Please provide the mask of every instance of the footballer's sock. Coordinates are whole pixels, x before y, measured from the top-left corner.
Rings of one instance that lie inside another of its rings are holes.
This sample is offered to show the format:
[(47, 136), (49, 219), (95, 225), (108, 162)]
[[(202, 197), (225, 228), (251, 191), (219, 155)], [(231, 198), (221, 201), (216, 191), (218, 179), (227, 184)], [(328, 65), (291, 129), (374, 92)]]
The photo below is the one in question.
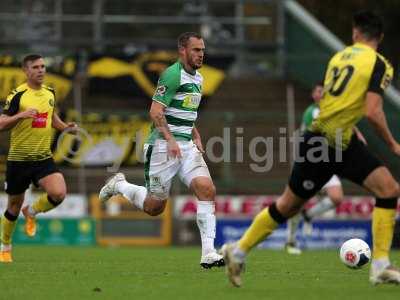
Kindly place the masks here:
[(206, 255), (211, 252), (215, 252), (214, 243), (216, 228), (215, 205), (214, 201), (197, 201), (197, 224), (200, 232), (202, 247), (202, 256)]
[(290, 244), (296, 244), (296, 236), (297, 228), (301, 218), (300, 215), (301, 214), (297, 214), (287, 221), (287, 243)]
[(14, 230), (16, 226), (18, 216), (15, 216), (10, 213), (6, 210), (3, 217), (1, 219), (1, 239), (2, 251), (5, 251), (8, 245), (11, 245), (12, 241), (12, 237)]
[(274, 203), (267, 208), (263, 210), (256, 216), (251, 225), (247, 230), (243, 236), (238, 242), (237, 247), (239, 251), (238, 252), (242, 251), (247, 254), (249, 251), (273, 232), (280, 224), (285, 222), (286, 218), (282, 216), (280, 212), (277, 210), (276, 203)]
[(28, 211), (29, 215), (34, 216), (38, 213), (46, 212), (54, 208), (60, 204), (60, 202), (58, 202), (54, 201), (51, 197), (46, 194), (43, 194), (37, 198), (33, 204), (28, 207)]
[(121, 193), (127, 200), (139, 209), (143, 211), (144, 202), (146, 198), (147, 194), (147, 190), (145, 187), (136, 185), (128, 182), (126, 181), (118, 181), (115, 186), (117, 191), (117, 192)]
[(308, 219), (312, 219), (317, 216), (319, 216), (328, 211), (336, 207), (335, 206), (335, 205), (329, 197), (324, 197), (323, 199), (319, 201), (311, 208), (305, 212), (306, 215)]
[(389, 254), (391, 246), (394, 230), (395, 224), (395, 220), (397, 204), (397, 198), (390, 198), (384, 199), (380, 198), (376, 198), (375, 206), (372, 217), (373, 250), (373, 260), (382, 261), (389, 260)]

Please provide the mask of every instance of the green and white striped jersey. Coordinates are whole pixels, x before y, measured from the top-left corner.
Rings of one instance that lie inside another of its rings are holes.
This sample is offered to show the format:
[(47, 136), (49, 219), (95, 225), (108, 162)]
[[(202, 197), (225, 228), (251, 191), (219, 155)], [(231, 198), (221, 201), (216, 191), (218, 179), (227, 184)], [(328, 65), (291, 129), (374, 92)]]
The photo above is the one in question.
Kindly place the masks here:
[[(194, 124), (197, 118), (197, 111), (201, 101), (202, 93), (201, 95), (203, 78), (201, 74), (197, 71), (193, 75), (185, 71), (181, 63), (178, 61), (163, 71), (159, 79), (155, 93), (152, 99), (166, 106), (165, 115), (168, 125), (170, 131), (177, 140), (181, 140), (188, 141), (192, 139), (192, 132)], [(165, 139), (153, 123), (151, 131), (146, 143), (153, 144), (156, 139)]]

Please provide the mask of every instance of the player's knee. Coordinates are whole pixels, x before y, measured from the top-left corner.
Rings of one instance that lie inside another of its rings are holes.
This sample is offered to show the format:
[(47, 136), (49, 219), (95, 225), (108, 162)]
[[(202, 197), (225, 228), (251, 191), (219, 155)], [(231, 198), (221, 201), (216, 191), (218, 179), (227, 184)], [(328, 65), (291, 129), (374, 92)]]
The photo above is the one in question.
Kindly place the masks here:
[(330, 198), (332, 202), (335, 206), (337, 206), (342, 202), (343, 198), (342, 196), (334, 196), (336, 197), (332, 197)]
[(400, 188), (399, 184), (395, 181), (394, 180), (392, 181), (387, 182), (384, 188), (379, 190), (377, 194), (378, 197), (381, 198), (393, 198), (400, 197)]
[(145, 212), (151, 216), (157, 216), (161, 214), (164, 210), (165, 209), (166, 201), (163, 201), (155, 199), (151, 199), (147, 201), (146, 200), (143, 207)]
[(210, 201), (214, 200), (216, 193), (216, 188), (214, 184), (210, 181), (202, 181), (198, 183), (197, 182), (196, 187), (197, 193), (199, 197), (203, 200), (207, 200)]
[(164, 210), (165, 209), (160, 207), (158, 208), (153, 208), (152, 210), (146, 211), (150, 216), (157, 216), (161, 214)]
[(209, 200), (213, 200), (215, 197), (216, 193), (216, 189), (215, 185), (211, 183), (211, 184), (204, 186), (203, 191), (205, 199)]

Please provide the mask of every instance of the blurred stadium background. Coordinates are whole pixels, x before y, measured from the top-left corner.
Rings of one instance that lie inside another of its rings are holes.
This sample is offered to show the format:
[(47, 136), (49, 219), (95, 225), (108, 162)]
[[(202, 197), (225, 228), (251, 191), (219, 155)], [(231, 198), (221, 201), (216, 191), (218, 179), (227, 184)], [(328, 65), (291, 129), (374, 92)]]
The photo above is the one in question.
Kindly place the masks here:
[[(147, 113), (159, 74), (176, 59), (176, 37), (184, 31), (198, 31), (204, 36), (207, 50), (205, 64), (201, 71), (205, 77), (205, 99), (202, 103), (198, 126), (205, 144), (213, 137), (223, 138), (230, 147), (222, 149), (222, 143), (217, 144), (213, 153), (221, 161), (208, 163), (219, 194), (217, 202), (217, 244), (239, 237), (259, 208), (270, 203), (283, 189), (289, 173), (289, 162), (280, 162), (279, 139), (286, 139), (299, 125), (303, 111), (310, 103), (309, 91), (313, 84), (322, 79), (327, 62), (331, 54), (351, 42), (350, 32), (352, 12), (367, 7), (378, 10), (385, 18), (387, 30), (381, 50), (398, 71), (400, 43), (398, 36), (400, 2), (392, 0), (373, 1), (363, 0), (334, 1), (300, 0), (208, 0), (113, 0), (1, 0), (0, 5), (0, 97), (3, 102), (9, 91), (25, 80), (19, 65), (22, 56), (35, 51), (45, 56), (48, 67), (47, 83), (55, 87), (61, 115), (67, 120), (76, 120), (84, 130), (79, 137), (54, 135), (54, 156), (67, 180), (69, 196), (62, 206), (40, 219), (40, 227), (37, 237), (28, 240), (19, 226), (14, 241), (23, 244), (85, 245), (199, 245), (199, 237), (195, 223), (195, 200), (177, 180), (174, 184), (169, 208), (160, 218), (150, 218), (132, 209), (124, 199), (117, 198), (102, 206), (97, 199), (97, 193), (107, 177), (119, 170), (125, 173), (129, 181), (143, 184), (143, 167), (140, 150), (150, 125)], [(345, 181), (345, 200), (336, 210), (316, 222), (312, 237), (301, 241), (303, 248), (336, 248), (342, 241), (355, 236), (370, 241), (369, 220), (374, 200), (360, 188)], [(364, 121), (359, 125), (369, 142), (369, 146), (385, 161), (399, 180), (400, 174), (400, 159), (393, 157)], [(255, 137), (273, 137), (274, 151), (268, 153), (264, 143), (255, 149), (260, 159), (256, 164), (262, 166), (273, 156), (272, 170), (256, 174), (250, 167), (249, 143)], [(391, 129), (400, 140), (400, 97), (394, 88), (388, 92), (385, 103)], [(3, 190), (5, 164), (8, 147), (8, 133), (0, 133), (0, 183)], [(285, 230), (282, 226), (264, 246), (278, 248), (283, 247)], [(0, 193), (0, 209), (6, 208), (6, 194)], [(244, 156), (237, 158), (239, 143), (243, 138)], [(29, 202), (38, 191), (34, 189), (27, 196)], [(400, 87), (397, 70), (393, 86)], [(290, 146), (283, 155), (289, 156)], [(285, 128), (287, 135), (278, 128)]]

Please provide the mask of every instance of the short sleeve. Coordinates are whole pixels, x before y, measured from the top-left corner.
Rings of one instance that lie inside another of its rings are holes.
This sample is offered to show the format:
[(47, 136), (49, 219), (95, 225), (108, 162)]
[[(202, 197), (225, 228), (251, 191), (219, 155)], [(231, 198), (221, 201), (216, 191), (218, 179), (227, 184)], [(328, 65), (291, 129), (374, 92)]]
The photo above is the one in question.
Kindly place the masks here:
[(56, 100), (56, 94), (54, 89), (50, 87), (45, 87), (50, 93), (51, 91), (51, 93), (53, 97), (54, 98), (50, 100), (49, 105), (55, 108), (57, 103)]
[(302, 121), (302, 128), (308, 128), (311, 124), (313, 120), (312, 113), (314, 106), (312, 105), (310, 105), (305, 111), (303, 114)]
[(384, 90), (389, 86), (392, 79), (392, 75), (389, 71), (384, 61), (378, 56), (377, 57), (372, 73), (368, 89), (368, 91), (377, 93), (381, 95), (383, 95)]
[(158, 82), (157, 87), (152, 99), (155, 101), (159, 102), (166, 106), (169, 106), (175, 95), (180, 83), (180, 72), (175, 71), (174, 68), (169, 68), (161, 75)]
[(25, 91), (17, 92), (18, 91), (13, 91), (6, 99), (5, 103), (3, 107), (3, 112), (1, 113), (8, 115), (8, 116), (12, 116), (18, 113), (20, 104), (20, 100), (22, 95)]

